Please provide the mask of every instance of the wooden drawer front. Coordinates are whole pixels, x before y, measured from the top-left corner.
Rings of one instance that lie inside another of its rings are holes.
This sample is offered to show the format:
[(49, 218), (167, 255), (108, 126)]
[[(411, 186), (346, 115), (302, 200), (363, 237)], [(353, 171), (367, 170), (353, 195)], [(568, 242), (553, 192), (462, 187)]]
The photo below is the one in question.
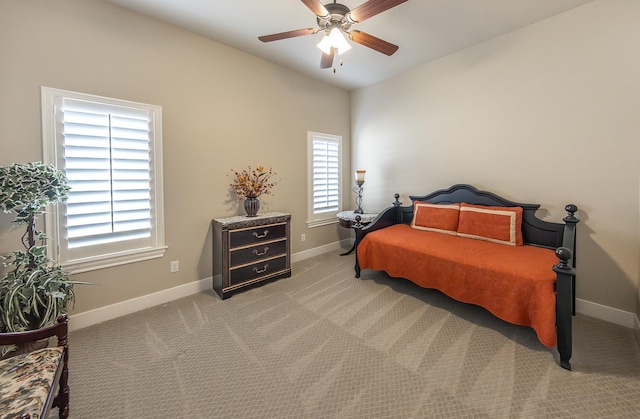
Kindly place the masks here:
[(281, 257), (261, 261), (241, 267), (230, 269), (230, 284), (231, 286), (255, 279), (273, 274), (286, 268), (287, 259), (286, 255)]
[(270, 242), (250, 247), (233, 250), (230, 253), (230, 266), (232, 267), (264, 259), (272, 258), (276, 256), (286, 254), (286, 239), (275, 242)]
[(238, 230), (230, 231), (230, 247), (233, 248), (246, 245), (256, 244), (262, 242), (271, 241), (276, 239), (285, 237), (285, 229), (286, 225), (284, 224), (266, 225), (244, 230)]

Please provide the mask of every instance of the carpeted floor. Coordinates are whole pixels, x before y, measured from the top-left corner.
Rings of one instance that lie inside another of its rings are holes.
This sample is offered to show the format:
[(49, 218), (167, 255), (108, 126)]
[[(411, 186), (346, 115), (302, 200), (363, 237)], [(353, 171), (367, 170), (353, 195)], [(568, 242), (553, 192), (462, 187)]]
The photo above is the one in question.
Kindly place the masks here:
[(555, 350), (540, 345), (531, 329), (506, 324), (481, 308), (453, 301), (437, 291), (422, 289), (403, 279), (393, 279), (380, 272), (364, 271), (361, 280), (353, 277), (353, 258), (327, 254), (293, 264), (293, 276), (241, 292), (222, 302), (213, 292), (206, 292), (71, 333), (70, 342), (71, 418), (399, 418), (640, 417), (640, 351), (632, 330), (581, 316), (574, 318), (574, 352), (572, 373), (558, 367)]

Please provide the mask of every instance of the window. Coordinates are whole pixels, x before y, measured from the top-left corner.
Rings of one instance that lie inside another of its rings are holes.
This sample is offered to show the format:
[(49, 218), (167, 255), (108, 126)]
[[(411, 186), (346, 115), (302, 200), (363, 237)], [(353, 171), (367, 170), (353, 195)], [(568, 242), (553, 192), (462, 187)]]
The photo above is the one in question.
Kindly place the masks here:
[(42, 92), (44, 162), (53, 164), (66, 174), (71, 188), (68, 201), (57, 206), (46, 218), (47, 233), (53, 237), (49, 251), (62, 264), (75, 272), (79, 272), (159, 257), (163, 255), (166, 248), (164, 244), (162, 174), (161, 107), (113, 99), (43, 87)]
[(313, 132), (308, 132), (309, 174), (309, 185), (308, 226), (312, 227), (337, 222), (336, 215), (342, 208), (342, 202), (340, 198), (341, 184), (341, 154), (342, 138), (338, 136)]

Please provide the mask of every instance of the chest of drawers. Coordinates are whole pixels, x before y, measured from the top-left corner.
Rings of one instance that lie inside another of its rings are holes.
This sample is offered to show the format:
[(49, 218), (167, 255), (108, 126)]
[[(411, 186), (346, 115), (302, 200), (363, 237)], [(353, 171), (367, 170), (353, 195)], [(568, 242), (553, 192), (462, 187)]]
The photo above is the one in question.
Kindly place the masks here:
[(234, 291), (263, 281), (291, 276), (290, 259), (290, 223), (291, 215), (287, 213), (272, 212), (259, 215), (255, 217), (239, 216), (212, 220), (213, 236), (213, 288), (222, 299), (227, 298)]

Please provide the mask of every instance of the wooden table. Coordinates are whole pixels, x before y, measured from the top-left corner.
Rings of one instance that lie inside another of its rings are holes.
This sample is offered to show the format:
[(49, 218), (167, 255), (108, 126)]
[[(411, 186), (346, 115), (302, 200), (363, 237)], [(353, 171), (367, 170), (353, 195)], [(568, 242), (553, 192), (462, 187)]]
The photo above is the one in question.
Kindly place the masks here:
[[(347, 228), (353, 228), (356, 223), (355, 217), (359, 215), (361, 217), (360, 224), (362, 225), (366, 225), (373, 221), (377, 217), (379, 213), (370, 211), (365, 211), (361, 214), (356, 213), (353, 211), (342, 211), (336, 215), (339, 220), (340, 226)], [(341, 256), (352, 254), (356, 246), (355, 242), (350, 250), (346, 252), (341, 254)]]

